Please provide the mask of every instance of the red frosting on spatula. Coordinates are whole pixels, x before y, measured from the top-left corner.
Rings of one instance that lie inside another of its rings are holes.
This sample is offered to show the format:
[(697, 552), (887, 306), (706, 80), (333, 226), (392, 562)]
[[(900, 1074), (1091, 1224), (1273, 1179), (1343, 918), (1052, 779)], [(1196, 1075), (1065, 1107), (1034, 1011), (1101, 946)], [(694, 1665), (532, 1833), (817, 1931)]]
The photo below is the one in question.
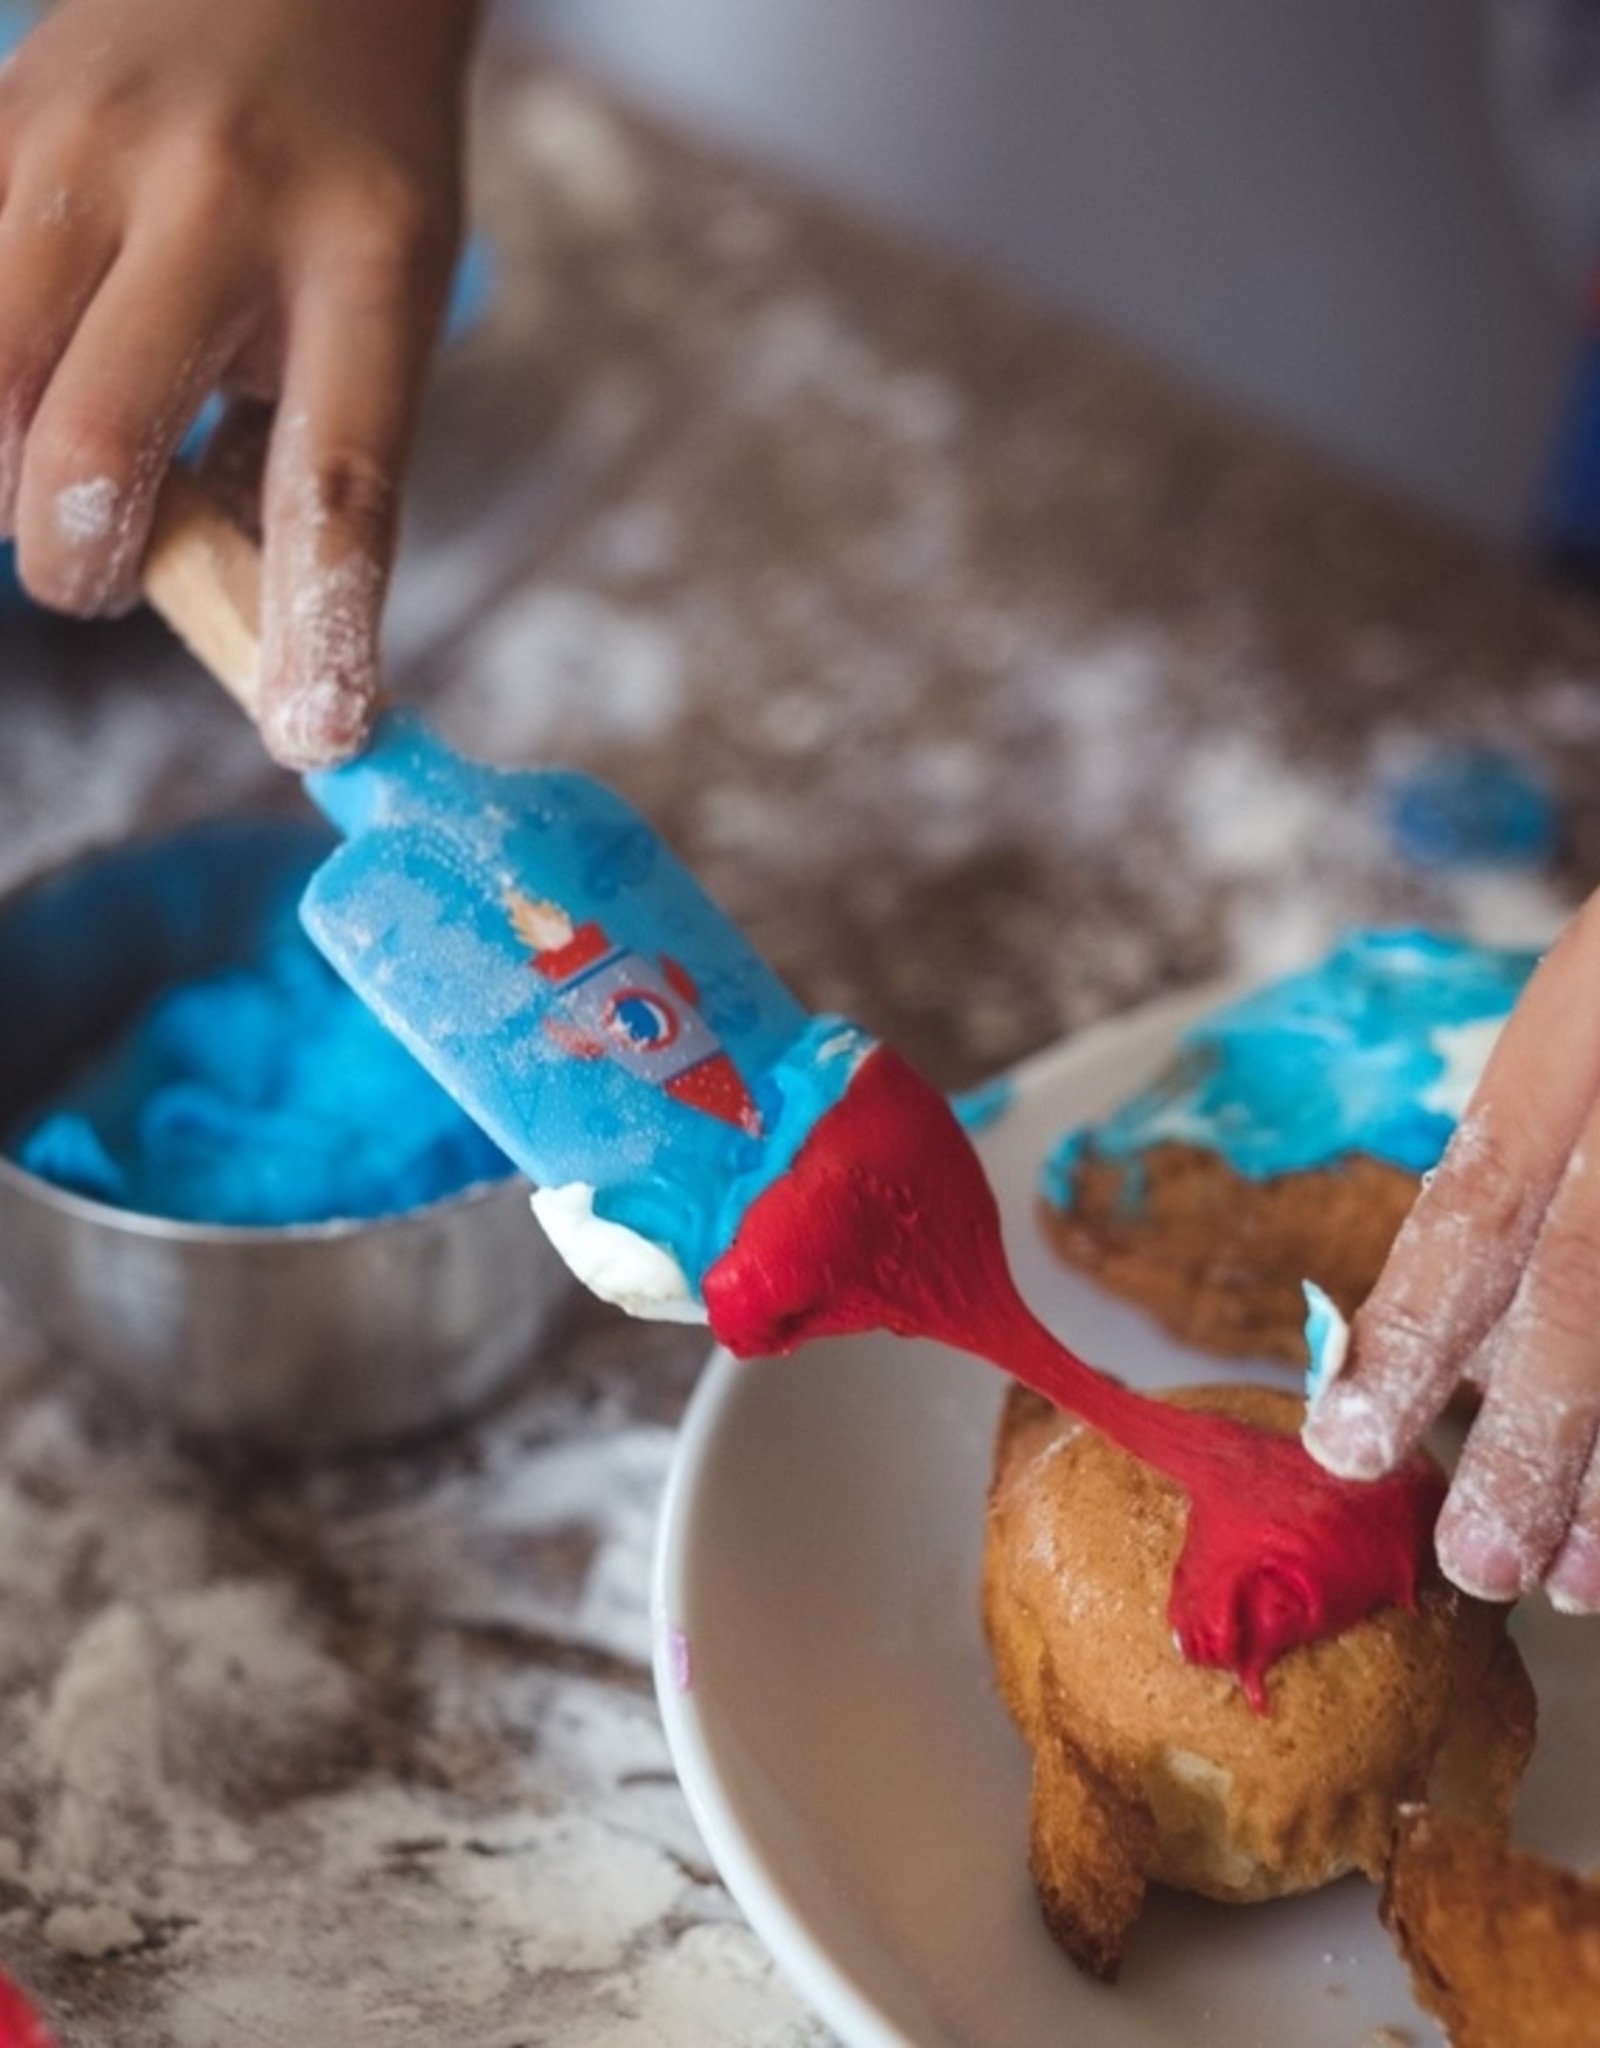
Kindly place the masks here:
[(1080, 1360), (1036, 1319), (1018, 1294), (1004, 1255), (998, 1208), (978, 1157), (946, 1101), (890, 1048), (870, 1052), (841, 1101), (819, 1121), (790, 1170), (751, 1205), (731, 1246), (706, 1274), (703, 1287), (711, 1325), (719, 1340), (739, 1357), (785, 1352), (812, 1338), (885, 1329), (978, 1353), (1181, 1485), (1191, 1503), (1185, 1540), (1172, 1580), (1169, 1615), (1186, 1658), (1234, 1670), (1258, 1711), (1267, 1707), (1265, 1672), (1285, 1650), (1345, 1629), (1385, 1604), (1414, 1607), (1419, 1573), (1444, 1489), (1436, 1468), (1419, 1458), (1382, 1481), (1358, 1485), (1334, 1479), (1312, 1460), (1296, 1439), (1141, 1396)]

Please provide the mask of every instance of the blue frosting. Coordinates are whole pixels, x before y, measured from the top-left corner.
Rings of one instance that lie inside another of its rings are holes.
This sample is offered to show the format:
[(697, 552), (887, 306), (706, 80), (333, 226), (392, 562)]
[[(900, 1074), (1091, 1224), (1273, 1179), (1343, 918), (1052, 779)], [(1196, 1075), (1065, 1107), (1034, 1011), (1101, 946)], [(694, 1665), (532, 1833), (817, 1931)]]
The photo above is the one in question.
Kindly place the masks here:
[(1181, 1037), (1174, 1062), (1160, 1078), (1106, 1119), (1067, 1133), (1045, 1163), (1043, 1192), (1058, 1206), (1069, 1206), (1074, 1168), (1087, 1152), (1137, 1170), (1142, 1157), (1159, 1143), (1187, 1143), (1217, 1152), (1240, 1176), (1255, 1179), (1314, 1169), (1360, 1152), (1417, 1173), (1435, 1165), (1454, 1127), (1457, 1112), (1450, 1104), (1451, 1034), (1475, 1026), (1495, 1026), (1508, 1014), (1539, 957), (1531, 951), (1484, 948), (1463, 940), (1419, 931), (1366, 931), (1348, 935), (1319, 966), (1287, 977), (1201, 1020)]
[(311, 937), (385, 1022), (540, 1187), (588, 1186), (596, 1215), (634, 1230), (671, 1253), (694, 1289), (730, 1242), (749, 1203), (784, 1172), (819, 1117), (838, 1101), (871, 1041), (839, 1019), (811, 1017), (654, 833), (616, 794), (567, 770), (509, 771), (460, 759), (409, 713), (388, 713), (362, 758), (307, 781), (307, 788), (348, 841), (313, 877), (302, 906)]
[(971, 1135), (996, 1125), (1011, 1110), (1016, 1098), (1016, 1083), (1010, 1076), (1002, 1075), (986, 1083), (952, 1097), (951, 1106), (963, 1128)]
[(120, 1207), (166, 1218), (236, 1226), (273, 1226), (377, 1216), (413, 1208), (510, 1171), (508, 1161), (341, 983), (298, 931), (292, 897), (263, 935), (258, 959), (185, 982), (159, 994), (89, 1069), (27, 1125), (8, 1149), (21, 1166), (56, 1184)]
[(1500, 749), (1478, 744), (1440, 750), (1396, 780), (1386, 794), (1386, 818), (1392, 840), (1401, 855), (1421, 867), (1482, 866), (1536, 867), (1552, 859), (1558, 840), (1558, 811), (1548, 780), (1531, 763)]
[(1328, 1294), (1312, 1280), (1302, 1280), (1302, 1291), (1307, 1307), (1303, 1326), (1309, 1361), (1305, 1384), (1307, 1402), (1314, 1404), (1340, 1370), (1349, 1333), (1347, 1320)]

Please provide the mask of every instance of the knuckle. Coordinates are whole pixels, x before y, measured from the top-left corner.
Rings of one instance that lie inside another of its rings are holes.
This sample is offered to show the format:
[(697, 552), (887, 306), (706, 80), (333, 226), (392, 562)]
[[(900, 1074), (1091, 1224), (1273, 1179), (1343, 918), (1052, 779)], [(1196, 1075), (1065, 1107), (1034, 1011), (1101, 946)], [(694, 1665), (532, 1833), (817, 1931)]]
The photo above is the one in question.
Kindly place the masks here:
[(116, 81), (90, 76), (71, 94), (52, 93), (39, 104), (25, 98), (15, 108), (11, 133), (18, 159), (48, 189), (99, 189), (104, 182), (109, 158), (127, 145), (135, 123), (134, 94)]
[(1471, 1428), (1451, 1486), (1454, 1517), (1498, 1530), (1522, 1555), (1523, 1587), (1534, 1583), (1553, 1553), (1570, 1518), (1576, 1481), (1571, 1459), (1563, 1455), (1559, 1446), (1533, 1441), (1507, 1412), (1485, 1413)]
[(1538, 1239), (1527, 1273), (1527, 1314), (1540, 1331), (1578, 1345), (1600, 1347), (1600, 1240), (1578, 1220), (1552, 1215)]
[(186, 200), (194, 210), (215, 209), (219, 222), (255, 222), (268, 205), (276, 204), (293, 170), (282, 135), (271, 122), (231, 95), (218, 89), (210, 97), (186, 107), (183, 119), (170, 123), (163, 132), (160, 161), (164, 189), (173, 200)]
[(1385, 1371), (1393, 1362), (1410, 1360), (1434, 1341), (1435, 1331), (1424, 1305), (1395, 1290), (1386, 1290), (1373, 1295), (1357, 1309), (1351, 1324), (1352, 1349), (1368, 1373)]
[(168, 139), (161, 168), (168, 209), (181, 220), (203, 223), (218, 231), (255, 218), (256, 202), (264, 187), (267, 167), (260, 149), (246, 132), (215, 119), (191, 127)]
[(393, 165), (366, 165), (353, 174), (328, 233), (328, 257), (343, 292), (357, 303), (386, 306), (438, 289), (447, 272), (455, 231), (450, 211), (408, 174)]
[(316, 459), (313, 474), (313, 490), (320, 513), (343, 532), (357, 553), (376, 562), (387, 561), (398, 524), (400, 495), (398, 482), (387, 465), (368, 450), (348, 445), (325, 452)]
[(1518, 1170), (1493, 1128), (1481, 1119), (1472, 1129), (1470, 1142), (1454, 1141), (1430, 1191), (1431, 1205), (1447, 1201), (1454, 1214), (1471, 1218), (1477, 1241), (1505, 1245), (1525, 1242), (1537, 1217), (1539, 1196), (1526, 1173)]
[(103, 149), (108, 127), (118, 119), (118, 107), (97, 82), (88, 82), (81, 92), (65, 98), (58, 97), (33, 112), (28, 128), (31, 159), (56, 170), (94, 161), (97, 148)]
[(1386, 1403), (1395, 1434), (1408, 1437), (1427, 1425), (1459, 1371), (1455, 1358), (1429, 1304), (1408, 1298), (1403, 1292), (1380, 1292), (1357, 1310), (1351, 1325), (1351, 1357), (1368, 1400)]

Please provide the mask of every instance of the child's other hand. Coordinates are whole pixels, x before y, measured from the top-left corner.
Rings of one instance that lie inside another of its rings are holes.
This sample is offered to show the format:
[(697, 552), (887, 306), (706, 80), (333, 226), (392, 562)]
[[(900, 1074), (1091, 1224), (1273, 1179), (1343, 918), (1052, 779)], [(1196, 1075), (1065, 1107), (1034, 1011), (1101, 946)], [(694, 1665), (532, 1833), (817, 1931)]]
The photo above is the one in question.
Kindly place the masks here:
[(476, 0), (61, 0), (0, 73), (0, 532), (15, 535), (22, 581), (39, 601), (80, 614), (113, 611), (133, 603), (156, 490), (173, 450), (208, 393), (221, 389), (233, 402), (218, 431), (212, 465), (223, 480), (248, 481), (265, 550), (261, 727), (270, 751), (291, 767), (319, 766), (356, 750), (371, 720), (380, 607), (395, 540), (403, 472), (459, 230), (464, 82)]
[(1348, 1364), (1313, 1408), (1304, 1433), (1307, 1446), (1330, 1470), (1361, 1479), (1387, 1470), (1418, 1441), (1465, 1376), (1485, 1389), (1437, 1528), (1437, 1547), (1444, 1571), (1467, 1591), (1504, 1601), (1542, 1585), (1563, 1608), (1600, 1612), (1600, 999), (1600, 899), (1598, 895), (1577, 915), (1530, 981), (1503, 1033), (1441, 1165), (1419, 1197), (1373, 1293), (1354, 1320)]

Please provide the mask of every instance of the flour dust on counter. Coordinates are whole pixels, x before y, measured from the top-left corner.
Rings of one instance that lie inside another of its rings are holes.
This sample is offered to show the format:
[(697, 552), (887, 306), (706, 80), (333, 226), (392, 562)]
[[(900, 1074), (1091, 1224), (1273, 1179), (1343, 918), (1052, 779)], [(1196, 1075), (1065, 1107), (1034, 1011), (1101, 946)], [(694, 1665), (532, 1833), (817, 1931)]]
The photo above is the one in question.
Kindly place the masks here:
[(806, 2016), (716, 1882), (674, 1779), (649, 1690), (646, 1596), (655, 1511), (671, 1443), (666, 1426), (631, 1420), (611, 1402), (605, 1326), (580, 1350), (585, 1374), (539, 1391), (434, 1453), (282, 1474), (211, 1469), (172, 1448), (71, 1370), (45, 1365), (0, 1313), (0, 1606), (8, 1616), (6, 1684), (0, 1690), (0, 1926), (7, 1957), (67, 2041), (139, 2039), (195, 2048), (337, 2040), (343, 2048), (394, 2048), (418, 2040), (630, 2048), (822, 2048), (827, 2035)]

